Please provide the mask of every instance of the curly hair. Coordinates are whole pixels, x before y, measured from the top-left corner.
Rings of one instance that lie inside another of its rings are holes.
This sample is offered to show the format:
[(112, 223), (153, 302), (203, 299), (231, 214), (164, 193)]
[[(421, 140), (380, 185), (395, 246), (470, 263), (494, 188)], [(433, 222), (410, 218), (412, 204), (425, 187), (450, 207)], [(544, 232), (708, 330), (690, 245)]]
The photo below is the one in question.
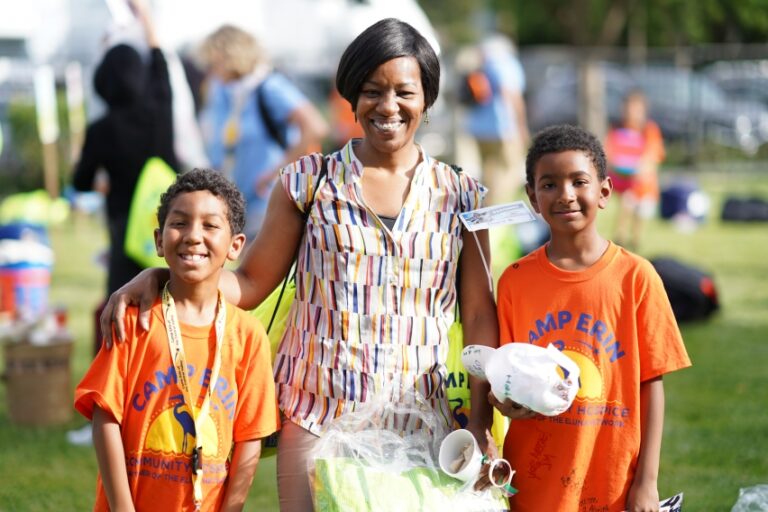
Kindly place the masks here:
[(596, 170), (598, 178), (603, 181), (606, 177), (606, 158), (604, 150), (599, 140), (592, 134), (581, 127), (570, 125), (555, 125), (544, 129), (536, 134), (528, 151), (526, 159), (526, 182), (529, 187), (534, 187), (535, 181), (535, 166), (542, 157), (547, 154), (573, 150), (584, 152), (590, 159)]
[(175, 182), (162, 194), (157, 212), (158, 224), (162, 230), (172, 202), (175, 198), (184, 193), (199, 191), (207, 191), (223, 201), (227, 208), (227, 218), (233, 235), (242, 233), (245, 222), (245, 202), (241, 191), (230, 181), (219, 172), (211, 169), (201, 168), (196, 168), (178, 176)]
[(267, 60), (266, 54), (256, 39), (249, 33), (242, 29), (232, 25), (227, 24), (222, 26), (205, 38), (198, 51), (198, 56), (203, 65), (207, 67), (216, 62), (230, 74), (237, 78), (241, 78), (253, 72), (257, 65)]
[(395, 18), (386, 18), (372, 25), (356, 37), (345, 50), (339, 62), (336, 77), (336, 87), (342, 97), (349, 101), (354, 111), (356, 106), (363, 84), (380, 65), (390, 60), (401, 57), (412, 57), (416, 59), (421, 71), (421, 78), (425, 102), (425, 110), (435, 103), (439, 92), (440, 72), (440, 63), (434, 50), (428, 41), (412, 26)]

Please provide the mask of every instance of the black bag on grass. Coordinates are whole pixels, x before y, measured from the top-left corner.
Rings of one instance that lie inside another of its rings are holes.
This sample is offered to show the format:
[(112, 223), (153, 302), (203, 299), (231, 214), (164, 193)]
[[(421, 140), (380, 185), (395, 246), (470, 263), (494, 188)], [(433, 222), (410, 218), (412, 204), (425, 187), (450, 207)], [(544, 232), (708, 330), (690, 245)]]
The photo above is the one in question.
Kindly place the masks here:
[(661, 257), (650, 260), (652, 264), (661, 278), (672, 307), (674, 315), (678, 322), (683, 322), (707, 318), (719, 308), (718, 295), (712, 276), (695, 267), (683, 263), (673, 258)]
[(721, 217), (722, 221), (740, 221), (744, 222), (755, 221), (768, 221), (768, 201), (755, 197), (750, 198), (728, 197), (723, 206)]

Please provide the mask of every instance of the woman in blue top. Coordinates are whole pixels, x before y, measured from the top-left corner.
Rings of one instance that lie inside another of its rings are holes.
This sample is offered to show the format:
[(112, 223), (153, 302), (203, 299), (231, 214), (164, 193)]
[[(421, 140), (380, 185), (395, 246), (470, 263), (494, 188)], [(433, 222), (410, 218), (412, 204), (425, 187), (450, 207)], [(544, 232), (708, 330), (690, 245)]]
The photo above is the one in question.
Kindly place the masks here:
[[(258, 232), (265, 212), (270, 191), (280, 168), (319, 147), (320, 140), (327, 134), (327, 125), (318, 111), (296, 86), (284, 76), (272, 70), (263, 51), (253, 36), (241, 29), (230, 25), (224, 25), (207, 37), (201, 48), (201, 55), (211, 75), (207, 88), (207, 96), (201, 119), (206, 148), (213, 167), (221, 170), (232, 179), (243, 193), (247, 203), (247, 218), (245, 232), (250, 239)], [(276, 139), (270, 128), (270, 124), (285, 133)]]
[(499, 204), (512, 200), (518, 188), (523, 184), (525, 151), (529, 137), (524, 99), (525, 79), (523, 69), (517, 57), (514, 45), (502, 35), (492, 35), (480, 45), (482, 64), (481, 69), (489, 82), (491, 94), (487, 101), (473, 107), (468, 113), (466, 129), (476, 139), (482, 163), (482, 177), (485, 185), (489, 187), (487, 204)]

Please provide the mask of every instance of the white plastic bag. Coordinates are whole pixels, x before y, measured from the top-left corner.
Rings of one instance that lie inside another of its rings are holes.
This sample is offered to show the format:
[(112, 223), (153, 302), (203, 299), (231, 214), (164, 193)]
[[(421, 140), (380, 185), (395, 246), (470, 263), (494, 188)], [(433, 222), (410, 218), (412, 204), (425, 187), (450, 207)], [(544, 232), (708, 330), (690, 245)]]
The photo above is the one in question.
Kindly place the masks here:
[[(507, 502), (496, 491), (474, 492), (471, 484), (450, 477), (439, 469), (438, 453), (441, 442), (449, 432), (445, 422), (413, 389), (395, 394), (401, 398), (396, 401), (384, 399), (392, 393), (378, 393), (374, 399), (359, 406), (354, 412), (343, 415), (330, 423), (309, 458), (309, 467), (314, 507), (317, 512), (357, 511), (396, 512), (442, 510), (495, 511), (508, 510)], [(412, 433), (400, 434), (391, 426), (403, 423), (407, 416), (420, 418), (422, 428)]]
[(745, 488), (741, 488), (739, 492), (739, 497), (731, 512), (761, 512), (768, 511), (768, 485), (763, 484)]
[(503, 401), (509, 399), (543, 415), (550, 416), (558, 415), (569, 408), (578, 392), (580, 371), (577, 364), (551, 344), (546, 348), (526, 343), (510, 343), (496, 349), (471, 345), (465, 348), (462, 354), (462, 361), (468, 372), (475, 376), (489, 381), (492, 391), (498, 400)]

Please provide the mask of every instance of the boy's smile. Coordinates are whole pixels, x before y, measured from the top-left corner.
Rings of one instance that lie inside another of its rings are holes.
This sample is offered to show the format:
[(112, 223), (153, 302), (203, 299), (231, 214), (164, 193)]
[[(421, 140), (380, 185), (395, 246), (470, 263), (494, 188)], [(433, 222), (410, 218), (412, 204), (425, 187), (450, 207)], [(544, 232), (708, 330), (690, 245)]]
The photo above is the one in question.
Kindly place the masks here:
[(199, 283), (213, 277), (218, 283), (218, 274), (227, 259), (236, 259), (242, 244), (242, 235), (233, 236), (227, 215), (227, 208), (223, 200), (206, 190), (180, 193), (172, 202), (162, 231), (156, 231), (156, 243), (159, 256), (164, 257), (172, 273), (188, 283)]
[(553, 232), (568, 232), (573, 233), (582, 231), (586, 228), (593, 228), (597, 210), (605, 208), (612, 189), (610, 178), (600, 180), (591, 159), (585, 152), (576, 150), (544, 154), (536, 163), (534, 177), (534, 188), (526, 187), (529, 198), (534, 209), (543, 216)]

